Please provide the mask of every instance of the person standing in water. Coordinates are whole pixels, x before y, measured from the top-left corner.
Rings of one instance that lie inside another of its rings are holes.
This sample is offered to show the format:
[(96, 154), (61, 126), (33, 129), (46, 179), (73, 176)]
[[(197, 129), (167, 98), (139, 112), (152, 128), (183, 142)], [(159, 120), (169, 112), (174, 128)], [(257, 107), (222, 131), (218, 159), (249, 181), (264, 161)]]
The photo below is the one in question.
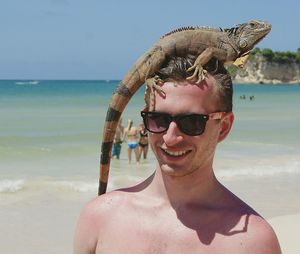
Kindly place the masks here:
[(145, 127), (144, 123), (141, 123), (140, 126), (139, 132), (139, 136), (140, 136), (138, 145), (139, 155), (139, 161), (142, 156), (143, 153), (143, 159), (147, 159), (148, 149), (149, 146), (148, 141), (148, 132)]
[(130, 118), (128, 121), (128, 126), (125, 128), (123, 140), (127, 139), (128, 149), (128, 159), (129, 163), (131, 163), (132, 153), (132, 151), (134, 151), (137, 163), (138, 161), (139, 163), (138, 148), (138, 130), (134, 125), (133, 127), (133, 122)]
[(113, 159), (115, 156), (118, 160), (120, 158), (121, 146), (123, 141), (124, 131), (124, 127), (122, 125), (122, 118), (120, 118), (116, 131), (115, 137), (114, 138), (112, 151), (112, 155)]

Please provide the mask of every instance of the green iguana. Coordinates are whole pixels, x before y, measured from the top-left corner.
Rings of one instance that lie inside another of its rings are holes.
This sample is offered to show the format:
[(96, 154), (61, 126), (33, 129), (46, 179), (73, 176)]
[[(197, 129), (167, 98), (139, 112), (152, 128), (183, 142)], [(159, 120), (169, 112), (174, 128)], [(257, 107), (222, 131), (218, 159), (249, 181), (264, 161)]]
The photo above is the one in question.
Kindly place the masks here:
[[(188, 70), (194, 73), (186, 79), (194, 80), (198, 84), (205, 78), (206, 72), (202, 67), (213, 57), (224, 63), (233, 62), (240, 67), (244, 65), (246, 59), (249, 54), (251, 49), (270, 32), (272, 26), (268, 23), (259, 21), (251, 21), (229, 29), (219, 29), (196, 27), (187, 27), (178, 29), (165, 35), (137, 61), (121, 82), (115, 92), (113, 96), (107, 112), (103, 135), (100, 166), (100, 174), (98, 194), (104, 194), (106, 191), (108, 179), (112, 145), (119, 119), (128, 102), (138, 89), (145, 83), (147, 88), (153, 91), (149, 94), (154, 94), (153, 90), (156, 89), (160, 92), (164, 93), (159, 84), (161, 81), (154, 73), (159, 70), (166, 60), (171, 56), (181, 56), (192, 55), (197, 56), (193, 66)], [(154, 98), (150, 99), (150, 106), (154, 107)]]

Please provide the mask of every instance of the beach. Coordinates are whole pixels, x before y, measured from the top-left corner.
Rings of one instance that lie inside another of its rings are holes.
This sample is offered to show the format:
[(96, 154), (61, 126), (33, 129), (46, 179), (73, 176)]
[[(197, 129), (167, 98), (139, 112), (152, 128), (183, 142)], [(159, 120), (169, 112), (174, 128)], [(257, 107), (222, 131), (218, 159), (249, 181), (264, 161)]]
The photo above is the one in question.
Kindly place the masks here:
[[(13, 254), (18, 253), (72, 253), (73, 236), (79, 214), (83, 206), (97, 195), (99, 168), (99, 157), (103, 124), (108, 103), (119, 81), (40, 81), (34, 84), (23, 81), (0, 81), (0, 221), (1, 225), (0, 236), (0, 252)], [(300, 86), (282, 85), (273, 86), (263, 85), (234, 85), (234, 103), (235, 123), (232, 131), (227, 140), (221, 143), (216, 154), (214, 169), (219, 180), (227, 187), (269, 221), (277, 234), (283, 253), (291, 254), (300, 252), (300, 248), (296, 245), (296, 230), (300, 225), (300, 148), (299, 144), (300, 138), (299, 128), (300, 124)], [(154, 172), (155, 166), (155, 156), (150, 151), (148, 160), (142, 160), (140, 164), (127, 164), (126, 144), (122, 145), (121, 160), (112, 159), (108, 191), (138, 183)], [(122, 116), (124, 126), (129, 118), (133, 120), (136, 127), (140, 122), (139, 110), (143, 107), (143, 92), (141, 89), (130, 103)], [(244, 94), (246, 99), (240, 99)]]
[(294, 254), (299, 253), (299, 247), (298, 240), (299, 242), (298, 230), (300, 226), (300, 214), (291, 214), (293, 215), (282, 216), (276, 217), (269, 220), (269, 222), (273, 227), (273, 228), (277, 234), (281, 247), (282, 251), (282, 253), (287, 253)]
[[(81, 210), (85, 203), (95, 197), (97, 190), (96, 179), (94, 186), (84, 186), (82, 182), (78, 182), (74, 181), (73, 185), (66, 186), (66, 182), (56, 183), (57, 187), (41, 191), (38, 193), (24, 194), (23, 197), (16, 197), (16, 194), (6, 195), (5, 201), (1, 200), (1, 206), (0, 217), (1, 223), (0, 244), (1, 252), (6, 253), (41, 253), (45, 254), (56, 253), (72, 253), (73, 236), (80, 210)], [(266, 182), (265, 180), (253, 179), (246, 181), (242, 179), (222, 182), (236, 194), (257, 210), (260, 214), (266, 218), (273, 227), (277, 235), (282, 249), (282, 253), (293, 254), (299, 253), (298, 236), (298, 230), (300, 223), (299, 187), (291, 187), (291, 184), (296, 184), (300, 179), (299, 175), (296, 179), (282, 179), (278, 176), (275, 189), (271, 180)], [(144, 162), (144, 167), (140, 165), (133, 166), (133, 172), (145, 169), (147, 172), (147, 163)], [(124, 180), (116, 178), (114, 182), (126, 185)], [(127, 179), (127, 183), (133, 183), (140, 178), (136, 176), (136, 179)], [(289, 189), (288, 194), (283, 189)], [(76, 190), (76, 186), (80, 186), (80, 188)], [(123, 163), (127, 163), (124, 158)], [(293, 192), (292, 196), (289, 192)]]

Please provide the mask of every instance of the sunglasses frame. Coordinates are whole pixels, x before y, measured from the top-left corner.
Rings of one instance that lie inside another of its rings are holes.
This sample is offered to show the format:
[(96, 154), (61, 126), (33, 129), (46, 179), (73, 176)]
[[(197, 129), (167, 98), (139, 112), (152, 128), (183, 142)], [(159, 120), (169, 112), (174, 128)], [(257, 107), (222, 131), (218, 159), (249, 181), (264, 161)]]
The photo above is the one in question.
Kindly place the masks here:
[[(149, 132), (157, 134), (165, 132), (169, 129), (171, 122), (175, 122), (180, 131), (185, 134), (189, 136), (197, 136), (202, 135), (205, 130), (206, 124), (208, 120), (218, 120), (222, 119), (227, 112), (215, 112), (208, 114), (195, 114), (197, 113), (185, 114), (177, 115), (173, 116), (167, 113), (156, 112), (152, 111), (141, 111), (141, 116), (142, 116), (145, 127)], [(197, 134), (192, 134), (186, 133), (183, 129), (182, 131), (181, 125), (178, 121), (181, 119), (179, 118), (190, 116), (195, 116), (193, 115), (200, 116), (204, 121), (204, 127), (201, 133)], [(169, 124), (165, 130), (155, 132), (148, 129), (147, 121), (146, 118), (148, 114), (150, 114), (162, 116), (166, 116), (169, 120)]]

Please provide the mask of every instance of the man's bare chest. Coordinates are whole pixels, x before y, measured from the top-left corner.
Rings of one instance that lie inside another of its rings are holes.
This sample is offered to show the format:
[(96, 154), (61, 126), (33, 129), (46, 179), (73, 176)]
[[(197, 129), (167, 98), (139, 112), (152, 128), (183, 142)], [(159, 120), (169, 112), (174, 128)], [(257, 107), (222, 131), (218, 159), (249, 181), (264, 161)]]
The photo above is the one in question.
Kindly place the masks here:
[[(178, 220), (172, 222), (172, 219), (167, 220), (166, 218), (162, 221), (159, 217), (154, 220), (143, 220), (137, 219), (133, 221), (126, 220), (113, 222), (109, 228), (103, 229), (97, 245), (97, 253), (101, 254), (110, 253), (120, 253), (124, 254), (129, 253), (143, 254), (160, 253), (166, 254), (170, 253), (174, 254), (179, 253), (230, 253), (230, 246), (237, 251), (238, 246), (228, 245), (226, 242), (232, 240), (236, 237), (227, 237), (217, 232), (213, 232), (204, 228), (202, 230), (189, 227)], [(227, 248), (229, 252), (223, 252)]]

